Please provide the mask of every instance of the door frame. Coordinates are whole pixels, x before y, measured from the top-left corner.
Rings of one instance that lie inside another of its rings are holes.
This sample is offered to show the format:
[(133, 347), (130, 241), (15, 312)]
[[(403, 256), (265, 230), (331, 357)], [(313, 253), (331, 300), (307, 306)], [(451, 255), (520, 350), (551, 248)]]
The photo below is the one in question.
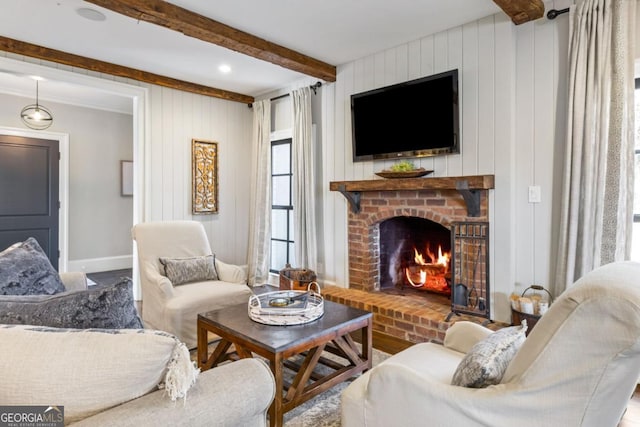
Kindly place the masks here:
[[(0, 56), (0, 68), (20, 74), (41, 76), (47, 79), (61, 81), (93, 88), (104, 92), (116, 94), (130, 98), (133, 106), (133, 150), (134, 172), (133, 183), (134, 187), (133, 202), (133, 221), (132, 225), (149, 220), (150, 215), (146, 207), (150, 205), (150, 192), (145, 189), (149, 185), (148, 170), (147, 165), (150, 160), (150, 153), (147, 148), (150, 144), (149, 90), (147, 86), (134, 86), (136, 82), (128, 83), (102, 78), (100, 73), (83, 74), (53, 67), (59, 65), (51, 63), (51, 67), (12, 59)], [(137, 301), (141, 299), (136, 247), (132, 239), (133, 271), (132, 277), (134, 297)], [(68, 242), (68, 227), (65, 227), (64, 236), (60, 235), (60, 241)], [(38, 131), (38, 137), (42, 137), (48, 132)], [(57, 100), (51, 100), (64, 103), (70, 103), (63, 99)], [(68, 261), (68, 251), (64, 250), (65, 256)], [(69, 216), (65, 214), (65, 219)]]
[(6, 127), (0, 126), (0, 134), (28, 138), (33, 138), (51, 140), (56, 140), (59, 144), (60, 159), (59, 168), (59, 192), (58, 199), (60, 203), (59, 216), (59, 245), (60, 255), (58, 261), (58, 269), (61, 273), (67, 271), (68, 257), (68, 208), (69, 186), (69, 135), (65, 133), (43, 131)]

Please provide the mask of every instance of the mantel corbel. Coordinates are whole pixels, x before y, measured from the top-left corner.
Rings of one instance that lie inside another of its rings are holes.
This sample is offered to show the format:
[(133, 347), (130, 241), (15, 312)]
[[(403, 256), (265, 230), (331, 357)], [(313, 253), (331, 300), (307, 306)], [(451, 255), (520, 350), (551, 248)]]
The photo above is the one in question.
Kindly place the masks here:
[(350, 191), (346, 190), (346, 185), (340, 185), (337, 190), (346, 198), (350, 206), (351, 210), (354, 214), (358, 214), (361, 210), (360, 206), (361, 192), (359, 191)]
[(480, 216), (480, 191), (470, 189), (468, 181), (464, 180), (456, 181), (456, 189), (462, 196), (465, 202), (467, 209), (467, 213), (469, 217), (476, 217)]

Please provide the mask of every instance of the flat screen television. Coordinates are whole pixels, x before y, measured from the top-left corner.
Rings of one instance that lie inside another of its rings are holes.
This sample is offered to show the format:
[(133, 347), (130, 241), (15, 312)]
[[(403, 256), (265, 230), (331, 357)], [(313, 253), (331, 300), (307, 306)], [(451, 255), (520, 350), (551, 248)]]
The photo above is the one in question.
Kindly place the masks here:
[(434, 156), (460, 152), (459, 129), (458, 69), (351, 95), (353, 161)]

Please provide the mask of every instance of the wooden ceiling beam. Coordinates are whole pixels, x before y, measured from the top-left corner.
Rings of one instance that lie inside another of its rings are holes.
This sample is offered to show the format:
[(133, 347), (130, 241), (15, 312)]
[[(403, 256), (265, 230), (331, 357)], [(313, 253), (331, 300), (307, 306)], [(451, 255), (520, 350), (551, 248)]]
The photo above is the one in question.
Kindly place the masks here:
[(519, 25), (543, 17), (545, 8), (542, 0), (494, 0), (495, 3), (509, 16), (514, 24)]
[(87, 0), (88, 2), (141, 21), (149, 22), (222, 47), (310, 76), (318, 78), (328, 82), (336, 82), (336, 67), (287, 48), (268, 41), (162, 0)]
[(80, 56), (0, 36), (0, 50), (84, 69), (120, 77), (129, 78), (134, 80), (157, 85), (173, 89), (249, 104), (254, 103), (254, 97), (184, 81), (110, 63), (90, 58)]

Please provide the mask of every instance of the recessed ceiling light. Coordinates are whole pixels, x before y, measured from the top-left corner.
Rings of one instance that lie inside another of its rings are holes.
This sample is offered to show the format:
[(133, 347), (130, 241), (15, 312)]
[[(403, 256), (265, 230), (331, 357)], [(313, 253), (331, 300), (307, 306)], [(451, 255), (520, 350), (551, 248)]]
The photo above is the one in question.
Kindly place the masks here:
[(106, 16), (101, 12), (97, 10), (90, 8), (79, 8), (77, 9), (76, 10), (77, 14), (84, 18), (94, 21), (102, 21), (106, 20)]
[(223, 64), (224, 65), (220, 65), (218, 68), (220, 72), (226, 74), (231, 72), (231, 68), (229, 65)]

